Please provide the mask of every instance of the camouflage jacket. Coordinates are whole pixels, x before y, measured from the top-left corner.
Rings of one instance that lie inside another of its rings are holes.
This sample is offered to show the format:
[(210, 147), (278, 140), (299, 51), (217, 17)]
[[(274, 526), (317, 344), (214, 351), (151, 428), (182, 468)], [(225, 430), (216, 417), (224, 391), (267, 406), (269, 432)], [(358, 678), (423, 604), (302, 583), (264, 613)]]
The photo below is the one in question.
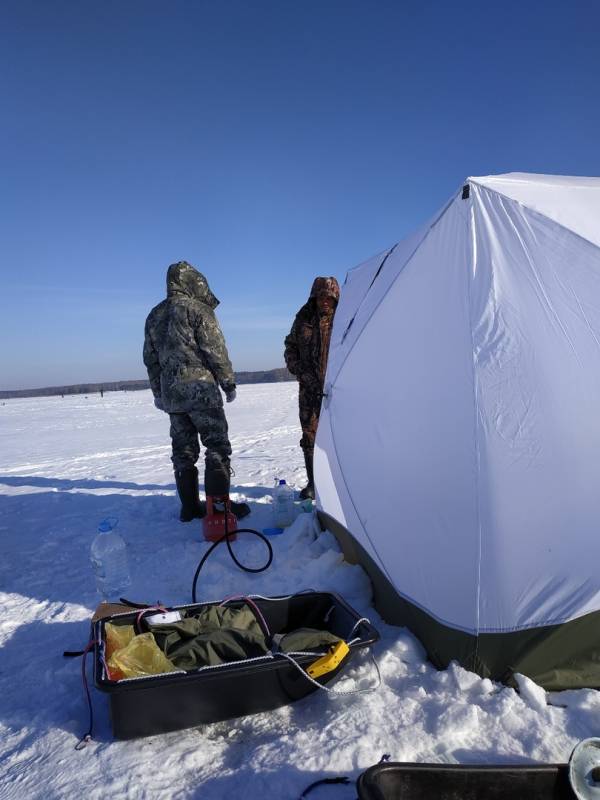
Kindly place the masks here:
[(204, 407), (223, 406), (219, 386), (226, 392), (235, 388), (235, 381), (224, 338), (214, 312), (219, 302), (212, 293), (204, 276), (185, 261), (169, 266), (167, 277), (167, 297), (151, 311), (146, 321), (143, 357), (154, 396), (161, 401), (163, 409), (169, 413), (184, 413)]
[(322, 394), (326, 371), (331, 333), (335, 311), (335, 306), (328, 312), (320, 313), (317, 306), (317, 295), (321, 294), (333, 298), (336, 305), (339, 298), (339, 288), (335, 278), (318, 278), (314, 281), (309, 300), (298, 312), (289, 335), (285, 338), (285, 347), (284, 358), (289, 371), (298, 378), (301, 390), (316, 395)]

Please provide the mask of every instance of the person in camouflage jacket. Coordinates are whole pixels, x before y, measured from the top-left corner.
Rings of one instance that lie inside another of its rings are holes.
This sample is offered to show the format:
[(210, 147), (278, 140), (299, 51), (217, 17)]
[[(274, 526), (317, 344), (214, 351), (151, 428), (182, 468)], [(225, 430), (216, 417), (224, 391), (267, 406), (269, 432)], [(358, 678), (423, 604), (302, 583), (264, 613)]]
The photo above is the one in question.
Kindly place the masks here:
[(285, 339), (285, 362), (289, 371), (296, 376), (299, 383), (299, 413), (301, 426), (303, 433), (300, 443), (304, 456), (308, 479), (308, 485), (301, 491), (301, 499), (314, 498), (313, 455), (322, 399), (333, 321), (339, 298), (339, 286), (335, 277), (318, 277), (314, 281), (308, 301), (298, 312), (289, 335)]
[[(200, 454), (198, 434), (205, 449), (205, 490), (208, 495), (221, 496), (229, 494), (231, 447), (228, 436), (228, 428), (219, 387), (224, 391), (228, 403), (236, 398), (235, 378), (223, 335), (214, 312), (219, 302), (209, 288), (206, 278), (186, 261), (171, 264), (167, 273), (167, 298), (152, 309), (146, 320), (143, 357), (157, 408), (169, 414), (173, 462), (178, 493), (182, 504), (180, 519), (185, 521), (204, 516), (205, 508), (199, 499), (198, 474), (195, 466)], [(232, 510), (240, 517), (250, 512), (246, 504), (232, 504)]]

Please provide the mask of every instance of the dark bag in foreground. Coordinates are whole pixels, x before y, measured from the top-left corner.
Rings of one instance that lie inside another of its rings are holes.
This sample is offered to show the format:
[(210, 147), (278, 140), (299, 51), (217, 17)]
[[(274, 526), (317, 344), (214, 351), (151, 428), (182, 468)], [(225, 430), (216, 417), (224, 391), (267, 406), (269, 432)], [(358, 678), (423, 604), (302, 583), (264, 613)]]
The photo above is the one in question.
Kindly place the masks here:
[(435, 764), (386, 763), (372, 767), (360, 776), (357, 783), (359, 800), (454, 800), (576, 800), (569, 782), (569, 769), (567, 765), (495, 766), (475, 766)]
[[(296, 664), (275, 652), (249, 659), (152, 676), (110, 680), (105, 665), (102, 646), (95, 646), (94, 673), (96, 688), (109, 694), (112, 729), (115, 738), (124, 739), (162, 733), (274, 709), (311, 694), (319, 688), (304, 673), (318, 658), (323, 649), (303, 655), (292, 655)], [(364, 620), (337, 594), (322, 592), (312, 592), (285, 597), (264, 598), (254, 596), (250, 599), (273, 637), (273, 644), (289, 633), (303, 629), (314, 629), (328, 632), (347, 642), (350, 650), (338, 666), (316, 678), (319, 684), (325, 685), (346, 669), (358, 651), (371, 645), (379, 639), (379, 634), (368, 621)], [(93, 639), (102, 643), (106, 641), (105, 624), (130, 625), (135, 623), (138, 611), (116, 615), (96, 621), (93, 626)], [(211, 602), (169, 608), (188, 613), (219, 604)], [(244, 599), (227, 602), (227, 608), (244, 608)]]

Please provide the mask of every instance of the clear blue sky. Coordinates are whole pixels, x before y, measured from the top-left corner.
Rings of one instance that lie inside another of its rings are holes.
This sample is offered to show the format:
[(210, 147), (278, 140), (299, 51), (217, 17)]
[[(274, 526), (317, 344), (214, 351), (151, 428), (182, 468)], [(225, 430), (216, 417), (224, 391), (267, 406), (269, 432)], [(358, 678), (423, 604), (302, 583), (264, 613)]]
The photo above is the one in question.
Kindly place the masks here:
[(221, 302), (219, 314), (236, 370), (282, 366), (282, 341), (316, 274), (333, 274), (342, 280), (347, 269), (391, 244), (429, 217), (468, 176), (513, 171), (600, 175), (600, 5), (596, 0), (561, 2), (450, 2), (290, 1), (76, 0), (5, 0), (0, 11), (0, 200), (1, 338), (0, 388), (8, 389), (76, 382), (145, 377), (141, 356), (144, 317), (163, 296), (167, 264), (184, 258), (204, 271)]

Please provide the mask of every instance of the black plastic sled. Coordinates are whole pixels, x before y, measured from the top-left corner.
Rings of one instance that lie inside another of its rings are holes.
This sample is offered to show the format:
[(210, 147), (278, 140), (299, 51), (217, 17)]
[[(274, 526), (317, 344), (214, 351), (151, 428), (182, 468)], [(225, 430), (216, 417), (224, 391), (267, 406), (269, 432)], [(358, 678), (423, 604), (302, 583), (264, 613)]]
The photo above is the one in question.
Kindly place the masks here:
[(390, 762), (371, 767), (359, 777), (357, 784), (359, 800), (451, 800), (577, 800), (570, 786), (568, 765), (494, 766), (472, 766), (460, 765), (396, 763)]
[[(263, 657), (251, 663), (235, 662), (183, 672), (111, 681), (107, 675), (100, 647), (95, 646), (94, 675), (96, 688), (109, 694), (112, 730), (116, 739), (127, 739), (172, 731), (270, 710), (300, 699), (318, 690), (302, 671), (282, 657)], [(367, 648), (379, 639), (378, 631), (364, 620), (350, 636), (360, 617), (339, 595), (322, 592), (308, 592), (288, 597), (251, 598), (264, 617), (272, 634), (281, 634), (301, 628), (326, 630), (345, 640), (355, 639), (348, 654), (337, 668), (317, 679), (322, 684), (328, 683), (347, 668), (359, 650)], [(104, 626), (107, 622), (132, 625), (138, 612), (127, 612), (100, 620), (94, 624), (94, 639), (105, 642)], [(312, 654), (294, 658), (305, 669), (319, 657)], [(216, 603), (200, 603), (173, 607), (169, 610), (199, 609)], [(228, 601), (228, 607), (243, 607), (244, 601)]]

